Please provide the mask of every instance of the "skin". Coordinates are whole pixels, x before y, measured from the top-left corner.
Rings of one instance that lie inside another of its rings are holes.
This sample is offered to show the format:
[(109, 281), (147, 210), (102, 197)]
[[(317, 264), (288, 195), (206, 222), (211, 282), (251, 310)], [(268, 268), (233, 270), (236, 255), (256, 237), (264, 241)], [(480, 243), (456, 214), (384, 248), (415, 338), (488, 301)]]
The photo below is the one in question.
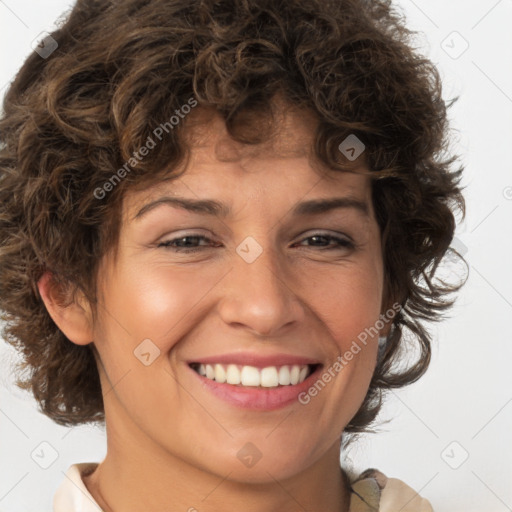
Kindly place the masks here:
[[(103, 510), (128, 512), (144, 510), (212, 512), (243, 509), (247, 512), (294, 512), (298, 510), (348, 511), (350, 495), (339, 465), (341, 434), (363, 401), (376, 363), (377, 339), (373, 338), (307, 406), (296, 402), (275, 411), (249, 411), (225, 402), (207, 391), (186, 362), (224, 353), (290, 354), (314, 358), (328, 368), (366, 328), (374, 325), (383, 311), (383, 266), (380, 233), (372, 206), (370, 181), (362, 164), (354, 174), (323, 169), (310, 158), (314, 124), (307, 115), (290, 110), (282, 118), (277, 138), (264, 147), (242, 146), (228, 138), (223, 122), (215, 116), (196, 130), (186, 172), (178, 180), (161, 182), (143, 191), (128, 192), (124, 198), (122, 224), (117, 253), (104, 256), (98, 276), (98, 315), (80, 294), (72, 305), (64, 307), (57, 304), (48, 274), (40, 280), (39, 289), (51, 316), (72, 343), (95, 344), (106, 412), (107, 456), (97, 469), (83, 481)], [(225, 218), (189, 212), (163, 203), (134, 219), (143, 206), (164, 196), (217, 200), (232, 209)], [(338, 208), (318, 215), (293, 216), (290, 209), (303, 200), (348, 197), (366, 204), (367, 214), (354, 207)], [(161, 354), (147, 367), (133, 353), (144, 339), (151, 339)], [(254, 238), (264, 251), (250, 264), (235, 251), (247, 236)], [(242, 464), (236, 454), (249, 441), (261, 451), (261, 459), (251, 468)], [(187, 239), (196, 252), (182, 253), (158, 244), (201, 234), (212, 241)], [(330, 235), (354, 243), (341, 245), (320, 235)]]

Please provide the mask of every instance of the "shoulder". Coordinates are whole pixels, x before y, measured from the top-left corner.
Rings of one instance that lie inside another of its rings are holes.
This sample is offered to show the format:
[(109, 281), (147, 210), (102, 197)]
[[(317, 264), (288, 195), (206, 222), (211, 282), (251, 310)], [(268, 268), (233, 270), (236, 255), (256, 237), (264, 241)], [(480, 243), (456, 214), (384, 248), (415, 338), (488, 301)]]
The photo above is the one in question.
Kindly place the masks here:
[(421, 497), (417, 492), (402, 481), (395, 478), (389, 478), (379, 471), (374, 469), (369, 469), (353, 480), (351, 484), (352, 494), (351, 499), (350, 512), (368, 512), (376, 510), (380, 512), (392, 512), (399, 510), (402, 512), (433, 512), (433, 509), (429, 501)]
[(88, 475), (94, 471), (99, 463), (78, 463), (70, 466), (65, 475), (65, 477), (58, 488), (53, 498), (53, 512), (73, 512), (77, 511), (84, 512), (101, 512), (101, 509), (90, 494), (81, 477)]

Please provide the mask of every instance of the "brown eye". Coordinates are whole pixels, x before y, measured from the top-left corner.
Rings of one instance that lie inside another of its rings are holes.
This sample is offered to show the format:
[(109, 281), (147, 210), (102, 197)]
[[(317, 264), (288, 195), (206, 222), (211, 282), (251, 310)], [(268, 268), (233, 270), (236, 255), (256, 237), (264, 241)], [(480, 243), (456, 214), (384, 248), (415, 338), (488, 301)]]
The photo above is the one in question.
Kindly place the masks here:
[[(319, 233), (311, 236), (304, 239), (304, 241), (308, 240), (314, 242), (307, 247), (317, 247), (323, 249), (329, 250), (344, 249), (351, 249), (355, 247), (353, 243), (347, 238), (342, 238), (327, 234), (323, 234)], [(334, 244), (334, 247), (328, 247)]]
[(205, 246), (198, 245), (200, 241), (205, 241), (210, 243), (210, 247), (213, 243), (212, 240), (204, 236), (200, 235), (187, 235), (159, 243), (158, 247), (168, 248), (176, 252), (195, 252)]

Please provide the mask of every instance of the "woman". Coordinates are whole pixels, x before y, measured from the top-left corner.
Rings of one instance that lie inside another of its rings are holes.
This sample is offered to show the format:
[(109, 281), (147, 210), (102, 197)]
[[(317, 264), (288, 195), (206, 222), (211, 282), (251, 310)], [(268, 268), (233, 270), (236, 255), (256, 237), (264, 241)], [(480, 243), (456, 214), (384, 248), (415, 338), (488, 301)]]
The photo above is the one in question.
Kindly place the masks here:
[(436, 68), (411, 50), (407, 28), (388, 2), (266, 1), (79, 1), (53, 38), (52, 54), (30, 56), (6, 95), (2, 131), (0, 194), (0, 305), (6, 325), (4, 337), (22, 351), (31, 375), (19, 384), (32, 390), (44, 413), (61, 425), (105, 422), (108, 450), (103, 462), (73, 465), (54, 498), (54, 510), (159, 511), (281, 510), (380, 511), (432, 510), (429, 504), (404, 483), (372, 469), (355, 478), (340, 467), (341, 449), (354, 433), (366, 431), (378, 415), (384, 390), (414, 382), (428, 369), (431, 342), (424, 324), (451, 306), (447, 294), (456, 289), (436, 282), (433, 275), (453, 239), (455, 208), (464, 208), (454, 157), (442, 159), (447, 133), (446, 109)]

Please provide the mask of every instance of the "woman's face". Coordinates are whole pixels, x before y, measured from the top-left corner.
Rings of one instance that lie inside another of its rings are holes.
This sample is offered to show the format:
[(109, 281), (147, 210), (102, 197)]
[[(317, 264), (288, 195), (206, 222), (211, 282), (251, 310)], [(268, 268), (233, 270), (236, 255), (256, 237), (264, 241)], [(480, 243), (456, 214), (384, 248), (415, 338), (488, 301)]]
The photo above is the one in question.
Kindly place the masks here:
[(370, 179), (361, 173), (320, 172), (307, 157), (312, 138), (311, 123), (296, 114), (289, 114), (273, 147), (240, 146), (229, 140), (222, 122), (216, 118), (196, 138), (186, 172), (176, 181), (164, 181), (142, 192), (126, 194), (117, 256), (106, 255), (100, 268), (98, 318), (94, 328), (94, 342), (101, 358), (100, 369), (110, 443), (125, 451), (142, 447), (156, 457), (176, 459), (217, 475), (241, 481), (261, 482), (285, 478), (337, 454), (341, 432), (362, 404), (376, 363), (377, 335), (360, 336), (378, 323), (382, 311), (383, 269), (379, 231), (372, 206)]

